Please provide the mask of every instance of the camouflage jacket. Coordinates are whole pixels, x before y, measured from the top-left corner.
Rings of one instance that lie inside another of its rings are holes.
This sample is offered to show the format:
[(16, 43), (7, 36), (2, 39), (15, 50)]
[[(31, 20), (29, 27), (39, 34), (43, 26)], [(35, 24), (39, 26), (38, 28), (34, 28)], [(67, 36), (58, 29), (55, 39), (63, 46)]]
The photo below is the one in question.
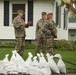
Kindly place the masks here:
[(45, 37), (45, 30), (46, 32), (45, 25), (47, 24), (47, 20), (40, 19), (37, 23), (36, 28), (36, 36)]
[(52, 37), (57, 38), (57, 31), (55, 22), (52, 20), (48, 20), (49, 28), (49, 29), (51, 32), (51, 36), (54, 36)]
[(15, 37), (25, 37), (26, 36), (25, 27), (28, 27), (28, 25), (22, 25), (24, 21), (21, 17), (20, 19), (17, 15), (17, 17), (15, 17), (13, 21), (13, 25), (15, 30)]

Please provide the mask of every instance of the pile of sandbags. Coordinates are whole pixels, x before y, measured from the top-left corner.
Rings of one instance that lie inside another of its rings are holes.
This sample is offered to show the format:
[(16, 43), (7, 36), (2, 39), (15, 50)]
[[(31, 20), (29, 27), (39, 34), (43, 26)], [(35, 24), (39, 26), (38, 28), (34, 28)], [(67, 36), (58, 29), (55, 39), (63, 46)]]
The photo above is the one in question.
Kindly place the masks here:
[[(62, 62), (62, 58), (60, 54), (57, 54), (53, 56), (53, 55), (50, 56), (48, 52), (46, 55), (47, 59), (46, 61), (46, 58), (45, 58), (43, 53), (37, 54), (37, 56), (33, 57), (32, 53), (30, 52), (28, 52), (28, 57), (25, 62), (22, 57), (16, 52), (16, 50), (12, 51), (12, 56), (9, 62), (8, 57), (9, 55), (8, 54), (4, 56), (6, 57), (4, 59), (0, 61), (0, 74), (5, 74), (6, 75), (10, 74), (11, 75), (11, 74), (16, 75), (20, 74), (21, 75), (25, 74), (26, 75), (51, 75), (53, 73), (59, 74), (62, 73), (66, 73), (66, 67), (63, 61)], [(58, 60), (57, 64), (55, 63), (54, 58), (58, 58)]]

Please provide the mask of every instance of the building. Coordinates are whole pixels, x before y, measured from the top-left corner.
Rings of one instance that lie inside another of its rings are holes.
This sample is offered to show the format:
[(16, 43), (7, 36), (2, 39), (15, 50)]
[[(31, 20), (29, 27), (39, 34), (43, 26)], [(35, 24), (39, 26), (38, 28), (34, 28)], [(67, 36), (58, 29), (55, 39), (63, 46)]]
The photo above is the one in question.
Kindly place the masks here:
[(64, 39), (68, 40), (69, 39), (68, 36), (68, 25), (67, 27), (68, 18), (67, 20), (68, 16), (67, 18), (68, 14), (67, 9), (65, 9), (65, 6), (61, 8), (59, 5), (60, 4), (60, 0), (0, 0), (0, 40), (14, 40), (15, 38), (14, 34), (14, 30), (12, 22), (13, 18), (17, 15), (16, 11), (19, 9), (25, 10), (23, 11), (25, 12), (24, 15), (25, 22), (31, 21), (33, 22), (32, 26), (31, 26), (28, 28), (26, 28), (26, 40), (35, 40), (35, 35), (36, 25), (37, 21), (41, 18), (41, 12), (45, 11), (46, 12), (50, 13), (51, 11), (53, 14), (53, 20), (56, 22), (57, 26), (56, 24), (58, 31), (58, 35), (57, 39), (60, 40), (60, 39)]

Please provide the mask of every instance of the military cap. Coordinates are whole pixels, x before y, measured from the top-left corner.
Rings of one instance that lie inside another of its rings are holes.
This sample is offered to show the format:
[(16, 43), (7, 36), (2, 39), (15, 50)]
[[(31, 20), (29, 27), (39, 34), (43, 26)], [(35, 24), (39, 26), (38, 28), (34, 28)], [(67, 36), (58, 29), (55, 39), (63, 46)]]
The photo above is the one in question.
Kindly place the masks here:
[(49, 13), (46, 15), (53, 15), (53, 13)]
[(20, 9), (18, 10), (17, 11), (17, 15), (20, 11), (20, 13), (24, 13), (24, 11)]
[(42, 12), (42, 15), (46, 15), (46, 12)]

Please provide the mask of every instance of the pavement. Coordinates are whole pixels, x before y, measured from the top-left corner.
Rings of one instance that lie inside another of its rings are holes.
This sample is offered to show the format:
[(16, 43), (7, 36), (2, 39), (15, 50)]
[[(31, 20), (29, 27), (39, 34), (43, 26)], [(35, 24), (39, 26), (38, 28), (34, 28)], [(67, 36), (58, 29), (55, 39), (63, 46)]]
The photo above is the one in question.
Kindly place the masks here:
[(54, 75), (76, 75), (76, 74), (66, 73), (68, 74), (51, 74)]
[[(68, 74), (51, 74), (54, 75), (76, 75), (76, 74), (66, 73)], [(10, 75), (30, 75), (28, 74), (7, 74)], [(6, 75), (4, 74), (0, 74), (1, 75)]]

